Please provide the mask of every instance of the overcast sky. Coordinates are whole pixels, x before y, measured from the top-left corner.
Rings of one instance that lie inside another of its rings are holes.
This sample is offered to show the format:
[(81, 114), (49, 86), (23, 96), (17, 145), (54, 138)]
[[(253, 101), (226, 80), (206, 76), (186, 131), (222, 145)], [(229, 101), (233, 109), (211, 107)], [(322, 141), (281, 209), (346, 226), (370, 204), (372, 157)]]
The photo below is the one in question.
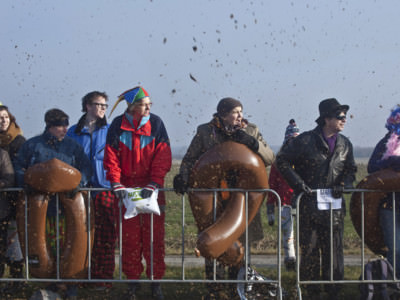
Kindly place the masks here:
[[(282, 143), (285, 128), (290, 118), (294, 118), (302, 131), (312, 129), (318, 116), (318, 103), (325, 98), (336, 97), (341, 103), (350, 105), (349, 118), (344, 133), (357, 146), (374, 146), (386, 132), (384, 125), (391, 108), (399, 101), (400, 86), (399, 1), (284, 1), (250, 1), (148, 0), (144, 1), (96, 0), (72, 0), (68, 1), (46, 0), (0, 0), (0, 101), (9, 106), (28, 138), (42, 132), (44, 128), (43, 116), (46, 110), (57, 107), (69, 114), (71, 123), (76, 123), (81, 114), (81, 97), (93, 90), (105, 91), (113, 104), (121, 92), (140, 84), (150, 93), (154, 105), (152, 111), (164, 120), (173, 147), (188, 145), (198, 125), (209, 121), (216, 108), (218, 100), (228, 96), (240, 99), (244, 105), (245, 117), (258, 125), (268, 143), (278, 146)], [(120, 104), (109, 120), (124, 112), (125, 104)]]

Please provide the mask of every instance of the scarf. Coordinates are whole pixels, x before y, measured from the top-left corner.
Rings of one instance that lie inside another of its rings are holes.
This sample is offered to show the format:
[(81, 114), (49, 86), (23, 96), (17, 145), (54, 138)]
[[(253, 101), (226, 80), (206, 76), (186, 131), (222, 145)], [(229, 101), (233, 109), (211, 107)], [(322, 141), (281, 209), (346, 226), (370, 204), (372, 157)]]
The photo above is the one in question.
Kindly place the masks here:
[(382, 157), (382, 160), (388, 159), (389, 157), (394, 156), (400, 156), (400, 143), (399, 136), (396, 132), (392, 132), (386, 144), (386, 150)]
[(16, 127), (15, 125), (16, 124), (12, 122), (9, 126), (7, 130), (8, 131), (2, 132), (0, 134), (0, 147), (4, 147), (8, 145), (19, 135), (23, 135), (23, 133), (21, 129)]
[(246, 119), (242, 119), (241, 125), (239, 126), (225, 126), (223, 123), (223, 122), (217, 114), (216, 113), (211, 121), (211, 125), (212, 124), (218, 129), (225, 134), (229, 136), (230, 136), (240, 129), (246, 128), (248, 124), (248, 122)]

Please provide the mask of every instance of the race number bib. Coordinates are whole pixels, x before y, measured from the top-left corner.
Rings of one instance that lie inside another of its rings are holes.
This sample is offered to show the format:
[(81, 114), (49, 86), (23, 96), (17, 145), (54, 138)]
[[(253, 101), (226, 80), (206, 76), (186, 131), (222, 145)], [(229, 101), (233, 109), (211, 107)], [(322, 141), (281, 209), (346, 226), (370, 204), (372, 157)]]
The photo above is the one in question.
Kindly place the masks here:
[(321, 210), (329, 210), (331, 205), (333, 209), (341, 209), (342, 207), (342, 198), (334, 198), (332, 195), (332, 190), (330, 189), (318, 189), (317, 192), (317, 197), (318, 209)]

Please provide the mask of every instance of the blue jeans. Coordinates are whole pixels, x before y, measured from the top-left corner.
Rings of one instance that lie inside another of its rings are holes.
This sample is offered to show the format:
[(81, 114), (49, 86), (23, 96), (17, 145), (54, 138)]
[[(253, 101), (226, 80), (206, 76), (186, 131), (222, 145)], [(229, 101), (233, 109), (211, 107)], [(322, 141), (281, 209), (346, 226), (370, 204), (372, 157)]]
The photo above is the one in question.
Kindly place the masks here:
[(400, 276), (400, 215), (397, 211), (395, 220), (396, 224), (395, 229), (396, 233), (395, 242), (393, 239), (393, 210), (385, 208), (380, 208), (380, 224), (382, 228), (385, 245), (388, 247), (387, 260), (393, 265), (393, 251), (395, 245), (396, 261), (396, 276), (399, 280)]

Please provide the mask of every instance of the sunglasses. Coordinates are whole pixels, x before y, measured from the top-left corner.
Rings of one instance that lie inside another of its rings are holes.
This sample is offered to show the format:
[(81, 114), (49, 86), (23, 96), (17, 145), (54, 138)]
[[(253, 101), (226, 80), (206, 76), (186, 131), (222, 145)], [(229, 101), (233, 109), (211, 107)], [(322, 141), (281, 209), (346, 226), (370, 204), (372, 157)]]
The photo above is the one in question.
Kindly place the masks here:
[(341, 121), (346, 120), (346, 115), (340, 115), (336, 116), (336, 119)]
[(104, 109), (107, 109), (108, 108), (108, 104), (96, 103), (92, 103), (92, 105), (96, 105), (96, 107), (100, 108), (100, 107)]

